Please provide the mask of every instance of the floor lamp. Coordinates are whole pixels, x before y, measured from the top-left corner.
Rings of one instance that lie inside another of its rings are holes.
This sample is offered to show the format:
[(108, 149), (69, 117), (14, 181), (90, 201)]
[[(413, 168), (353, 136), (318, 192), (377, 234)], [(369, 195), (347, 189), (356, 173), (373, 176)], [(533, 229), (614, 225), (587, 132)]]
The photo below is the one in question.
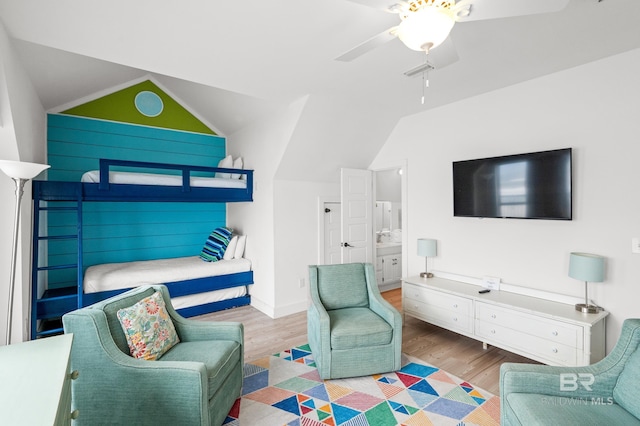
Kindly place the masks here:
[(6, 346), (11, 343), (11, 336), (13, 309), (13, 303), (17, 257), (18, 237), (21, 201), (23, 193), (23, 189), (26, 182), (32, 179), (50, 166), (41, 164), (25, 162), (5, 160), (0, 160), (0, 170), (15, 181), (15, 197), (16, 195), (13, 237), (13, 242), (11, 263), (8, 304), (7, 321)]

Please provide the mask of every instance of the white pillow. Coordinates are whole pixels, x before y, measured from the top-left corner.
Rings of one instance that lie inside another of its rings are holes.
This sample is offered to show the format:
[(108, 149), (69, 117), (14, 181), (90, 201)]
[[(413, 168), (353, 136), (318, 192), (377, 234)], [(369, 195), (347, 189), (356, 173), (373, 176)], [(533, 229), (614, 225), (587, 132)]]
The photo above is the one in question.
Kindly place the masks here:
[(239, 259), (239, 258), (243, 258), (245, 249), (246, 241), (246, 235), (242, 235), (238, 237), (238, 238), (236, 246), (234, 258)]
[[(237, 157), (233, 162), (232, 168), (237, 169), (242, 169), (243, 167), (243, 161), (242, 157)], [(231, 179), (239, 179), (239, 178), (244, 175), (238, 174), (231, 174)]]
[[(232, 168), (233, 166), (233, 160), (231, 155), (228, 155), (219, 162), (217, 167), (224, 168)], [(217, 172), (215, 175), (216, 178), (221, 178), (228, 179), (232, 178), (230, 173), (223, 173)]]
[(229, 260), (234, 258), (238, 240), (238, 236), (233, 236), (228, 245), (223, 256), (223, 260)]

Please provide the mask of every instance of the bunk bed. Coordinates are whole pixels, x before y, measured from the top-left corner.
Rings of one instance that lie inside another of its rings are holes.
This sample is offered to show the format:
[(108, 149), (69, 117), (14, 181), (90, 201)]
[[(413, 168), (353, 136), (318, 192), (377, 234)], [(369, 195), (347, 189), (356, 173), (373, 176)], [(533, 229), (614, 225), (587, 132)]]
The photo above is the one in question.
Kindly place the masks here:
[[(58, 319), (67, 312), (89, 305), (139, 285), (150, 283), (144, 279), (137, 283), (128, 283), (111, 288), (104, 288), (91, 284), (89, 289), (85, 288), (86, 279), (83, 258), (82, 205), (86, 202), (116, 201), (127, 202), (240, 202), (253, 200), (253, 170), (104, 159), (99, 160), (99, 170), (86, 172), (81, 182), (57, 181), (33, 181), (34, 218), (33, 225), (33, 237), (31, 339), (62, 332)], [(212, 267), (210, 272), (165, 275), (171, 297), (178, 299), (178, 312), (188, 317), (250, 304), (249, 285), (253, 284), (253, 274), (250, 261), (246, 259), (219, 260), (220, 267)], [(72, 264), (42, 266), (40, 259), (42, 242), (62, 239), (77, 239), (77, 261)], [(77, 234), (52, 236), (41, 235), (40, 212), (66, 210), (75, 212), (77, 219)], [(47, 290), (39, 297), (40, 280), (44, 271), (76, 268), (76, 286)], [(177, 259), (183, 270), (193, 269), (192, 259)], [(145, 262), (157, 262), (151, 268), (156, 269), (158, 264), (169, 264), (175, 270), (176, 266), (171, 259)], [(131, 265), (109, 265), (111, 271), (122, 269)], [(54, 326), (38, 327), (40, 321)], [(224, 268), (225, 263), (234, 265)], [(99, 268), (100, 264), (90, 268)], [(58, 207), (55, 202), (62, 202)]]

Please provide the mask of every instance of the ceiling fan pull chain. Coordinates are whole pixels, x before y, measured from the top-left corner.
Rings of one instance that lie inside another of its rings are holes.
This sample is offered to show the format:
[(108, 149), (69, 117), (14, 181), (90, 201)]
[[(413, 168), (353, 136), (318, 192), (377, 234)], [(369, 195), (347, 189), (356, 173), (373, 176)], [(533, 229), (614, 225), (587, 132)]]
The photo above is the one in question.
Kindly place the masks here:
[[(429, 78), (428, 74), (429, 72), (428, 61), (429, 60), (425, 59), (425, 68), (422, 74), (422, 97), (421, 102), (423, 106), (425, 102), (425, 88), (429, 88)], [(426, 52), (428, 56), (428, 49)]]

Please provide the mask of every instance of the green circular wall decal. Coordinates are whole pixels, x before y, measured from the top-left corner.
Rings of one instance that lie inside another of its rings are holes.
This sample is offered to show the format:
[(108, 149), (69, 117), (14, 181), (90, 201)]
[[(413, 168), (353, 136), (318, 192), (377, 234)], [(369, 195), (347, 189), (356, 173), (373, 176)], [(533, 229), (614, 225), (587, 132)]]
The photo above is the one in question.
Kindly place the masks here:
[(162, 100), (156, 93), (149, 91), (140, 91), (136, 96), (134, 102), (137, 109), (140, 113), (146, 116), (151, 117), (155, 117), (161, 114), (163, 110), (164, 105)]

